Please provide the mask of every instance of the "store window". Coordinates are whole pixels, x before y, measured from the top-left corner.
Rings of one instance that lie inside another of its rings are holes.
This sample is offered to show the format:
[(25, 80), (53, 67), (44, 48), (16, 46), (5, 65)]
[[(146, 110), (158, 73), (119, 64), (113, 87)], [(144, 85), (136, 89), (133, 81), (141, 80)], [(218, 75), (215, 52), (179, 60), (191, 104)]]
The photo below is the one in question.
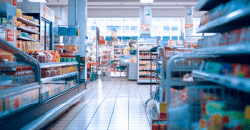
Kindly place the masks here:
[(163, 27), (163, 31), (166, 32), (170, 31), (170, 26), (166, 25), (164, 26)]
[(125, 32), (129, 32), (129, 26), (123, 26), (123, 31)]
[(161, 32), (161, 26), (154, 26), (154, 32), (157, 32), (155, 33), (160, 32)]
[(178, 31), (178, 26), (172, 26), (171, 30), (174, 31)]
[(139, 18), (131, 18), (131, 21), (139, 21)]
[(107, 26), (107, 30), (110, 31), (115, 31), (120, 32), (121, 30), (121, 26)]
[(161, 18), (154, 18), (154, 21), (161, 21)]
[(131, 26), (131, 31), (134, 32), (138, 32), (138, 26)]

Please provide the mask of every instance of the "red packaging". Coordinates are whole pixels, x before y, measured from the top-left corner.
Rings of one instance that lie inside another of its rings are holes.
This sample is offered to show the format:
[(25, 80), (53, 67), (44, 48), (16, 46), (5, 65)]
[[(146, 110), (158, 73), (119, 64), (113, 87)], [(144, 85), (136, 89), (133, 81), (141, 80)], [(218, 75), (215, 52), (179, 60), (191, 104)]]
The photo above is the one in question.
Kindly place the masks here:
[(240, 37), (241, 29), (236, 29), (228, 33), (230, 34), (228, 43), (231, 44), (235, 44), (239, 42)]
[(168, 119), (167, 118), (167, 113), (165, 112), (160, 112), (159, 115), (159, 119), (164, 120)]
[(167, 124), (160, 123), (159, 126), (160, 128), (158, 129), (163, 130), (167, 130)]
[(239, 77), (239, 74), (241, 70), (241, 65), (239, 64), (234, 64), (236, 63), (232, 64), (232, 75), (236, 76), (234, 77)]
[(245, 64), (241, 65), (241, 70), (239, 74), (239, 77), (242, 78), (248, 78), (249, 76), (249, 65)]

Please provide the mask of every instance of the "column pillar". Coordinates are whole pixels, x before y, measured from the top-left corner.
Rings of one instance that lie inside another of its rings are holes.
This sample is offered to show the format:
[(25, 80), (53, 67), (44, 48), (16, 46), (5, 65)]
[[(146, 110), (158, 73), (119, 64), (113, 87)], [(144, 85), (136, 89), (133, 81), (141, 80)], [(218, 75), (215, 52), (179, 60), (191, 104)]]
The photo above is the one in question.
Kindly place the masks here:
[(84, 69), (80, 69), (80, 80), (87, 80), (87, 72), (86, 55), (86, 47), (85, 42), (87, 31), (86, 27), (87, 19), (87, 0), (68, 0), (68, 24), (71, 25), (79, 25), (80, 29), (79, 42), (79, 53), (78, 53), (81, 57), (85, 57), (85, 65)]
[(149, 28), (151, 32), (153, 28), (152, 27), (152, 11), (150, 6), (141, 6), (140, 9), (140, 24), (149, 24)]
[(186, 6), (185, 9), (186, 13), (185, 20), (185, 37), (188, 36), (192, 36), (193, 34), (193, 8), (195, 7), (191, 6)]

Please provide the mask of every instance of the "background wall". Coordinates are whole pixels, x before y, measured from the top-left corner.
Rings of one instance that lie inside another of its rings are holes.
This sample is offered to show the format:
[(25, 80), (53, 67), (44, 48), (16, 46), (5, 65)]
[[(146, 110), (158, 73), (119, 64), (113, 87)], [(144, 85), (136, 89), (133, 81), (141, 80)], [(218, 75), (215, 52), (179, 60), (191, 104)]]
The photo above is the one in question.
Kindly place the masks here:
[(68, 25), (68, 6), (66, 5), (48, 5), (48, 7), (55, 11), (55, 17), (56, 15), (59, 19), (59, 21), (58, 25)]

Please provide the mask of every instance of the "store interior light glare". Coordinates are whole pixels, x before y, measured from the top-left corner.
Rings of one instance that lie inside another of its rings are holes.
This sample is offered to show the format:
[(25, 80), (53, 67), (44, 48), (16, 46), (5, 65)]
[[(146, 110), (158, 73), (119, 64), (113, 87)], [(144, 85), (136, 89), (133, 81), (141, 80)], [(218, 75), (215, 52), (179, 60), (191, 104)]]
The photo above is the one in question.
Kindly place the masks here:
[(39, 2), (46, 3), (46, 0), (29, 0), (29, 2)]
[(140, 3), (153, 3), (153, 0), (140, 0)]

